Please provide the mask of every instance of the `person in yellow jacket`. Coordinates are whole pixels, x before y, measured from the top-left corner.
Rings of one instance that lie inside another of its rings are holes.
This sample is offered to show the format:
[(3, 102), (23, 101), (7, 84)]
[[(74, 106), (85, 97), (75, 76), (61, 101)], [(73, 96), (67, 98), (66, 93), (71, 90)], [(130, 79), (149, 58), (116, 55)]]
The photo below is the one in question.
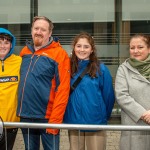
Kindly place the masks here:
[[(22, 60), (21, 57), (14, 54), (13, 54), (16, 41), (15, 37), (13, 36), (11, 32), (6, 29), (2, 28), (0, 28), (0, 116), (4, 122), (16, 122), (20, 121), (19, 117), (16, 116), (17, 101), (17, 97), (18, 85), (20, 78), (20, 68)], [(12, 150), (13, 148), (18, 128), (8, 128), (5, 130), (4, 128), (4, 134), (2, 138), (0, 140), (0, 150), (7, 150), (5, 149)]]

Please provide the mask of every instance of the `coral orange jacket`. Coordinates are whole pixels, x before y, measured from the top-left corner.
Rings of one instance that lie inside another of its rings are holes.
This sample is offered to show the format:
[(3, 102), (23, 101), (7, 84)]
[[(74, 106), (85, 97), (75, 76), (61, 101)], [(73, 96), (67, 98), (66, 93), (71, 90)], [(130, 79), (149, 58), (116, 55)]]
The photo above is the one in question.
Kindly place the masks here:
[[(22, 57), (21, 76), (19, 88), (19, 97), (17, 113), (19, 116), (28, 118), (47, 119), (49, 123), (62, 123), (64, 114), (68, 100), (70, 88), (70, 60), (67, 53), (62, 47), (58, 41), (52, 40), (48, 45), (44, 47), (37, 51), (34, 51), (33, 47), (30, 45), (25, 46), (22, 50), (20, 54)], [(46, 130), (52, 134), (56, 134), (59, 132), (55, 130)]]

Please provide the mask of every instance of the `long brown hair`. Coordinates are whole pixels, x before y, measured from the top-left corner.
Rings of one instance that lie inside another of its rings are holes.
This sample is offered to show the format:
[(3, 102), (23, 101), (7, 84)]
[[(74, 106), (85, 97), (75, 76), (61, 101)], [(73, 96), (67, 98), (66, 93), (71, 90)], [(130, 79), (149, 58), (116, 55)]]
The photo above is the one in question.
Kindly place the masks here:
[(91, 46), (93, 51), (90, 55), (89, 58), (90, 64), (88, 69), (88, 73), (92, 78), (96, 77), (97, 70), (98, 72), (99, 70), (99, 63), (96, 52), (96, 48), (94, 42), (94, 40), (92, 36), (86, 32), (81, 32), (80, 34), (76, 35), (72, 43), (73, 51), (72, 49), (71, 62), (71, 74), (72, 78), (74, 75), (78, 70), (78, 59), (76, 55), (75, 54), (74, 50), (76, 43), (80, 40), (78, 39), (85, 38), (86, 38)]

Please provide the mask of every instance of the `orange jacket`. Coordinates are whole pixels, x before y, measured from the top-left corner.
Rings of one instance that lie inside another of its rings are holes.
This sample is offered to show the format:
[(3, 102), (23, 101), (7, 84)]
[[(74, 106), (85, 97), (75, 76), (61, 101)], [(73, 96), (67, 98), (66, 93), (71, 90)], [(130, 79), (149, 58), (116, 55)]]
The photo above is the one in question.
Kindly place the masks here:
[[(43, 118), (49, 119), (49, 123), (62, 123), (64, 114), (68, 100), (70, 88), (70, 61), (68, 56), (65, 50), (61, 46), (59, 42), (53, 40), (48, 46), (44, 47), (37, 51), (34, 51), (31, 45), (28, 45), (24, 47), (20, 54), (22, 57), (21, 76), (19, 88), (19, 99), (17, 112), (18, 116), (29, 118), (45, 119)], [(51, 129), (47, 129), (48, 133), (57, 134), (58, 130)]]

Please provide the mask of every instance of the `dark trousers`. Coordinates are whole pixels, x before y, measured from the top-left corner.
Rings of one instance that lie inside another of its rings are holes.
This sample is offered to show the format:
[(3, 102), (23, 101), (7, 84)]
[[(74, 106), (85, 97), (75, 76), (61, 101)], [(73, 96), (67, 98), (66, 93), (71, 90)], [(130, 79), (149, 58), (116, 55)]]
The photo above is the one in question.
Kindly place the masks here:
[[(59, 150), (59, 134), (55, 135), (46, 133), (46, 129), (35, 129), (29, 128), (31, 129), (25, 128), (21, 128), (23, 135), (25, 146), (25, 150), (39, 150), (40, 146), (40, 136), (41, 138), (44, 150)], [(47, 123), (48, 121), (49, 120), (43, 119), (35, 119), (25, 118), (21, 118), (20, 122), (35, 123)]]
[(18, 129), (16, 128), (12, 128), (10, 129), (4, 129), (3, 134), (4, 132), (4, 134), (1, 140), (0, 141), (0, 150), (7, 150), (5, 149), (9, 150), (12, 150), (13, 148), (13, 147), (17, 133)]

